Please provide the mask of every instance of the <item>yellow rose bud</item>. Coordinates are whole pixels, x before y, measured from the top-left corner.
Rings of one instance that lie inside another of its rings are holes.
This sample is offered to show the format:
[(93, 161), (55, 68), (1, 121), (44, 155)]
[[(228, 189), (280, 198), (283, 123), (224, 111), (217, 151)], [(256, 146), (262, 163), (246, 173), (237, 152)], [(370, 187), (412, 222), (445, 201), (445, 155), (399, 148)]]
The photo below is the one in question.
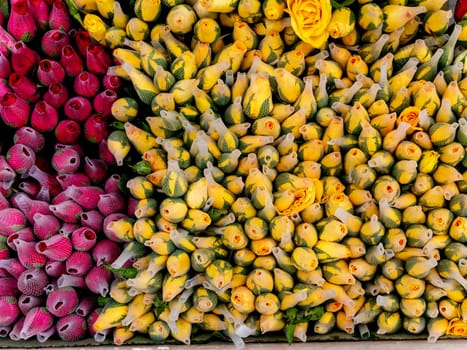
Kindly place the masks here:
[(329, 35), (328, 32), (328, 25), (331, 20), (332, 10), (331, 2), (328, 0), (287, 0), (287, 10), (290, 15), (292, 27), (299, 37), (305, 42), (316, 48), (322, 48), (326, 42)]
[(89, 33), (93, 39), (94, 39), (105, 46), (105, 37), (107, 29), (107, 25), (104, 22), (99, 16), (92, 14), (86, 14), (83, 21), (84, 25), (84, 27)]
[(355, 15), (352, 10), (347, 7), (342, 7), (342, 8), (334, 10), (332, 14), (331, 20), (328, 26), (328, 32), (331, 37), (336, 39), (341, 38), (345, 36), (350, 34), (355, 28)]

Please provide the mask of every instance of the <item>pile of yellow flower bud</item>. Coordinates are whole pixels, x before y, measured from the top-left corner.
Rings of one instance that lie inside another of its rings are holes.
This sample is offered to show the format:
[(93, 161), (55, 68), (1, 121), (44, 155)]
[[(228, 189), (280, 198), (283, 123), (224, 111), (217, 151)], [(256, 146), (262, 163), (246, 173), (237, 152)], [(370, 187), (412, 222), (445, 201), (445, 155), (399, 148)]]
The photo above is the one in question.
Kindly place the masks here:
[[(114, 343), (121, 344), (141, 334), (156, 342), (178, 341), (187, 344), (201, 334), (225, 335), (240, 348), (248, 337), (284, 331), (288, 340), (312, 341), (314, 335), (338, 331), (347, 335), (378, 337), (388, 334), (426, 334), (430, 343), (445, 335), (467, 336), (467, 49), (467, 19), (455, 25), (446, 0), (379, 1), (361, 0), (343, 7), (325, 0), (137, 0), (133, 2), (74, 0), (84, 17), (83, 24), (95, 39), (112, 48), (117, 64), (110, 72), (131, 82), (134, 89), (111, 106), (116, 128), (109, 136), (107, 145), (122, 169), (133, 169), (125, 184), (135, 201), (135, 217), (112, 221), (107, 228), (126, 244), (125, 256), (134, 259), (135, 276), (115, 280), (109, 293), (112, 299), (105, 305), (94, 326), (96, 331), (112, 330)], [(113, 268), (126, 266), (120, 258)]]

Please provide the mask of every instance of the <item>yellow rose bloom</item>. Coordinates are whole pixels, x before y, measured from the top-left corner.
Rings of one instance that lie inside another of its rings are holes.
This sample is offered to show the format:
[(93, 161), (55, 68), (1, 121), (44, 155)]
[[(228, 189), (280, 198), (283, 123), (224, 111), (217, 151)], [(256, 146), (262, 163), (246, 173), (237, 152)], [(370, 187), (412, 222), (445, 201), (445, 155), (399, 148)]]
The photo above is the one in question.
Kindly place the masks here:
[(405, 108), (400, 114), (397, 119), (397, 124), (398, 126), (401, 122), (405, 122), (410, 124), (411, 126), (408, 130), (407, 134), (410, 134), (417, 130), (423, 129), (418, 126), (419, 120), (420, 109), (418, 107), (412, 106), (408, 106), (410, 107)]
[(450, 321), (446, 334), (449, 335), (467, 337), (467, 323), (458, 318), (455, 318)]
[(332, 11), (331, 1), (327, 0), (287, 0), (287, 11), (290, 15), (292, 28), (300, 39), (309, 44), (315, 48), (322, 48), (325, 44), (329, 36), (328, 29), (328, 25), (331, 19)]
[(86, 14), (83, 21), (84, 27), (89, 33), (91, 37), (97, 41), (102, 44), (105, 44), (105, 35), (107, 30), (107, 26), (103, 20), (98, 16), (93, 14)]

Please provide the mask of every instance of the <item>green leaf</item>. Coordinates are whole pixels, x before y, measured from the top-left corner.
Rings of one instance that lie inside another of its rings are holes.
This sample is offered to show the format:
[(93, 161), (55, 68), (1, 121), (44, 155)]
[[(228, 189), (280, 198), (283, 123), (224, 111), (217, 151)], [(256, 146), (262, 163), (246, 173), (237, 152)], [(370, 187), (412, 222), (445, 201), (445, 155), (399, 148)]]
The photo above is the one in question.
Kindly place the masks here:
[(356, 1), (354, 0), (345, 0), (340, 3), (339, 2), (335, 0), (331, 0), (331, 4), (334, 9), (340, 9), (344, 7), (347, 7), (351, 5)]
[(112, 301), (112, 299), (113, 298), (109, 297), (98, 296), (97, 301), (98, 306), (100, 307), (104, 307), (108, 302)]
[(221, 217), (225, 216), (228, 212), (227, 210), (212, 208), (210, 208), (207, 212), (213, 222), (214, 222), (218, 221)]
[(134, 278), (137, 274), (138, 270), (137, 269), (132, 267), (124, 268), (115, 268), (106, 262), (103, 262), (104, 267), (109, 271), (120, 277), (127, 279), (130, 278)]
[(156, 293), (153, 301), (154, 309), (155, 314), (158, 316), (163, 312), (167, 305), (167, 303), (163, 301), (161, 293)]
[(293, 343), (294, 333), (296, 326), (296, 324), (294, 323), (290, 323), (286, 325), (284, 329), (287, 340), (289, 345), (290, 345)]
[(138, 162), (132, 166), (129, 166), (139, 175), (144, 176), (149, 175), (152, 171), (152, 170), (148, 161), (143, 160)]
[(68, 8), (68, 11), (73, 18), (77, 20), (80, 25), (83, 26), (83, 22), (78, 8), (73, 0), (65, 0), (65, 2)]
[(309, 309), (305, 310), (304, 315), (305, 319), (308, 321), (315, 321), (321, 318), (325, 311), (324, 307), (322, 305)]

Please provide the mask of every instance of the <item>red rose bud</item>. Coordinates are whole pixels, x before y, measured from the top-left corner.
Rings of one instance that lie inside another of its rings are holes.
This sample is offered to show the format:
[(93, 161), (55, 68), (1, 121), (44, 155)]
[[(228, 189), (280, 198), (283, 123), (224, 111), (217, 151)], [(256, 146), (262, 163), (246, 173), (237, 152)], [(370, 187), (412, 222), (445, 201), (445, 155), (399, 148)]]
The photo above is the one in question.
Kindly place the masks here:
[(62, 190), (60, 185), (55, 176), (44, 171), (36, 165), (33, 165), (28, 172), (29, 177), (34, 179), (42, 185), (40, 186), (47, 188), (51, 197), (58, 195)]
[(47, 309), (46, 307), (37, 307), (31, 308), (25, 316), (24, 323), (20, 333), (20, 339), (25, 340), (37, 335), (37, 334), (45, 331), (49, 329), (54, 323), (54, 318)]
[(32, 128), (28, 126), (25, 126), (18, 129), (15, 133), (13, 137), (13, 142), (23, 144), (30, 147), (34, 152), (38, 152), (44, 147), (45, 143), (45, 139), (43, 134)]
[[(21, 340), (20, 333), (24, 323), (24, 316), (17, 319), (17, 320), (13, 325), (9, 333), (9, 338), (14, 341), (19, 341)], [(20, 297), (21, 298), (23, 295), (20, 296)]]
[(28, 75), (32, 70), (36, 68), (40, 60), (40, 57), (38, 53), (27, 46), (21, 41), (17, 41), (14, 45), (11, 52), (11, 64), (14, 71), (19, 74), (24, 75)]
[(113, 90), (118, 92), (122, 87), (123, 83), (121, 78), (117, 76), (113, 75), (106, 74), (103, 79), (103, 85), (106, 89)]
[(128, 200), (127, 207), (127, 214), (131, 216), (135, 216), (135, 212), (138, 206), (139, 202), (140, 201), (135, 198), (130, 197)]
[(77, 203), (72, 200), (68, 200), (54, 205), (50, 205), (49, 208), (52, 213), (58, 218), (67, 223), (79, 223), (81, 214), (83, 210)]
[(9, 51), (12, 51), (15, 43), (17, 41), (4, 27), (4, 25), (0, 25), (0, 50), (3, 54), (8, 55)]
[(104, 261), (110, 264), (120, 255), (121, 248), (120, 250), (120, 245), (116, 242), (109, 239), (100, 239), (96, 244), (92, 251), (92, 256), (97, 265), (101, 265)]
[(106, 73), (112, 61), (110, 56), (104, 49), (101, 45), (93, 43), (87, 47), (86, 56), (86, 65), (88, 70), (93, 73), (99, 75), (107, 74)]
[(32, 14), (29, 8), (28, 1), (24, 0), (20, 0), (12, 4), (10, 14), (8, 19), (7, 28), (8, 32), (17, 40), (20, 40), (26, 43), (32, 41), (36, 37), (38, 30), (37, 26), (35, 22)]
[(8, 58), (5, 54), (0, 51), (0, 79), (7, 78), (8, 78), (11, 72), (11, 66)]
[(86, 295), (88, 296), (81, 297), (78, 305), (75, 310), (76, 314), (84, 317), (88, 316), (93, 310), (96, 304), (96, 297), (92, 295)]
[[(2, 297), (1, 296), (8, 297), (13, 297), (18, 295), (19, 294), (19, 290), (17, 284), (17, 279), (10, 276), (9, 276), (7, 271), (4, 271), (4, 276), (0, 277), (0, 299)], [(0, 310), (1, 313), (5, 310)], [(2, 329), (1, 325), (0, 327), (0, 331)], [(2, 327), (6, 327), (8, 326), (4, 326)]]
[(56, 333), (56, 328), (55, 326), (51, 326), (50, 328), (42, 332), (39, 332), (36, 336), (36, 340), (40, 343), (44, 343), (51, 337)]
[(60, 84), (64, 80), (65, 76), (65, 71), (63, 67), (59, 62), (52, 60), (44, 59), (39, 62), (39, 66), (37, 72), (37, 77), (40, 83), (49, 87), (51, 84), (59, 82)]
[(94, 111), (99, 114), (106, 118), (111, 115), (111, 109), (113, 102), (118, 98), (117, 93), (113, 90), (105, 89), (107, 90), (102, 91), (95, 96), (93, 102)]
[(108, 136), (108, 130), (107, 125), (108, 123), (104, 117), (98, 114), (93, 114), (84, 122), (83, 129), (84, 137), (88, 142), (95, 143), (99, 143)]
[(64, 192), (69, 186), (73, 185), (78, 186), (86, 186), (91, 185), (91, 181), (87, 175), (83, 173), (79, 172), (78, 173), (70, 174), (61, 174), (57, 176), (57, 180), (60, 184)]
[(105, 216), (115, 213), (123, 212), (126, 208), (126, 202), (123, 196), (118, 192), (114, 192), (112, 193), (108, 193), (101, 195), (98, 204), (98, 208), (101, 213)]
[(71, 77), (75, 77), (82, 71), (84, 66), (82, 58), (79, 55), (71, 45), (64, 45), (62, 49), (60, 60), (60, 62), (64, 68), (67, 75)]
[(18, 279), (18, 278), (23, 271), (25, 271), (25, 268), (20, 262), (17, 258), (6, 258), (1, 260), (0, 261), (0, 268), (5, 269), (12, 276), (16, 279)]
[(56, 143), (54, 148), (55, 150), (56, 151), (65, 148), (73, 148), (82, 158), (84, 155), (84, 151), (80, 144), (76, 144), (66, 145), (64, 144)]
[(65, 116), (74, 121), (81, 122), (85, 121), (91, 114), (93, 110), (91, 102), (86, 98), (82, 96), (74, 96), (66, 101), (63, 109)]
[(56, 234), (51, 236), (36, 243), (35, 248), (37, 252), (44, 255), (49, 259), (55, 261), (64, 261), (70, 257), (72, 253), (73, 249), (71, 241), (68, 237), (62, 235)]
[(45, 201), (33, 199), (29, 197), (23, 193), (17, 193), (12, 196), (10, 200), (15, 208), (17, 208), (22, 212), (23, 212), (29, 222), (32, 223), (34, 222), (34, 215), (38, 213), (42, 214), (47, 215), (51, 214), (49, 207), (49, 203)]
[(19, 189), (30, 197), (35, 197), (38, 193), (40, 189), (40, 185), (37, 182), (33, 181), (23, 181), (17, 185)]
[(28, 76), (21, 75), (13, 71), (9, 76), (8, 83), (14, 93), (18, 96), (30, 102), (36, 102), (40, 97), (40, 92), (35, 82), (31, 80)]
[(57, 278), (61, 276), (61, 275), (65, 273), (65, 263), (60, 261), (52, 260), (48, 260), (44, 268), (47, 274), (51, 277)]
[(16, 178), (16, 174), (15, 170), (11, 167), (4, 155), (0, 155), (0, 181), (1, 183), (14, 182)]
[[(79, 224), (69, 223), (62, 223), (62, 225), (59, 231), (59, 234), (66, 237), (70, 237), (73, 231), (74, 231), (80, 227)], [(67, 197), (66, 199), (55, 202), (51, 203), (53, 204), (56, 204), (65, 200), (69, 200), (68, 199)]]
[(49, 278), (44, 269), (38, 268), (31, 268), (24, 271), (18, 278), (18, 288), (21, 293), (26, 295), (35, 296), (41, 296), (45, 294), (44, 288), (46, 287), (49, 282)]
[[(11, 207), (10, 206), (10, 204), (7, 198), (0, 192), (0, 210)], [(4, 256), (0, 252), (0, 259), (4, 258)], [(0, 249), (0, 251), (2, 251), (2, 249)]]
[(12, 296), (0, 296), (0, 313), (2, 316), (0, 323), (1, 327), (11, 326), (16, 320), (20, 316), (20, 311), (18, 307), (16, 297)]
[[(37, 238), (41, 240), (46, 240), (53, 236), (59, 236), (57, 234), (61, 226), (60, 222), (55, 216), (51, 215), (45, 215), (40, 213), (36, 213), (33, 217), (34, 221), (33, 228), (34, 233)], [(46, 254), (49, 259), (53, 259), (51, 256)], [(41, 253), (45, 254), (42, 251)]]
[(48, 292), (46, 302), (46, 307), (54, 316), (59, 317), (63, 317), (73, 312), (78, 305), (79, 301), (79, 297), (77, 292), (73, 287), (57, 288), (51, 287), (52, 290)]
[(97, 241), (97, 235), (95, 231), (87, 227), (81, 227), (71, 233), (71, 241), (74, 249), (78, 251), (88, 251), (92, 249), (95, 245)]
[(115, 159), (112, 154), (109, 150), (106, 139), (103, 139), (99, 144), (98, 150), (99, 158), (109, 165), (110, 165), (114, 164), (115, 160)]
[(57, 333), (60, 339), (66, 342), (70, 342), (77, 341), (85, 337), (87, 333), (87, 321), (84, 317), (75, 313), (63, 317), (58, 320), (56, 326)]
[(7, 236), (25, 227), (26, 225), (26, 218), (23, 212), (16, 208), (7, 208), (0, 210), (0, 235), (5, 235)]
[(92, 159), (88, 157), (85, 157), (84, 168), (86, 175), (90, 178), (93, 183), (100, 183), (104, 181), (107, 177), (108, 168), (106, 163), (103, 160), (99, 159)]
[(19, 239), (15, 239), (14, 243), (15, 245), (18, 258), (22, 265), (27, 269), (38, 269), (45, 266), (46, 261), (46, 257), (42, 254), (37, 253), (35, 249), (36, 242), (32, 241), (26, 241)]
[(44, 31), (48, 29), (49, 13), (50, 9), (48, 4), (47, 1), (43, 0), (29, 0), (29, 7), (32, 14), (35, 22), (37, 26), (40, 31)]
[(81, 134), (81, 127), (76, 121), (72, 120), (61, 120), (57, 125), (55, 129), (55, 135), (57, 142), (65, 144), (72, 144), (77, 143), (79, 138)]
[(100, 88), (100, 84), (99, 80), (97, 76), (87, 71), (84, 71), (77, 75), (74, 81), (74, 90), (76, 94), (86, 97), (90, 98), (95, 96), (99, 92)]
[(82, 57), (86, 57), (87, 49), (89, 45), (93, 44), (93, 42), (90, 36), (89, 32), (88, 32), (81, 28), (79, 28), (74, 36), (75, 41), (76, 45), (75, 46)]
[(10, 88), (6, 79), (0, 79), (0, 99), (3, 98), (4, 95), (9, 92), (13, 92), (12, 91)]
[(86, 276), (85, 279), (86, 284), (89, 290), (94, 293), (104, 297), (109, 293), (110, 285), (111, 280), (113, 276), (111, 272), (106, 269), (104, 265), (100, 265), (98, 266), (93, 266)]
[(94, 262), (90, 253), (85, 251), (74, 251), (71, 255), (66, 262), (66, 271), (69, 275), (80, 276), (85, 276), (94, 264)]
[(75, 173), (79, 169), (80, 163), (80, 156), (78, 152), (73, 147), (67, 147), (56, 150), (52, 156), (51, 161), (52, 166), (57, 173), (60, 174), (68, 173), (69, 174)]
[(458, 0), (455, 7), (455, 17), (456, 21), (460, 21), (467, 12), (467, 1), (465, 0)]
[(15, 240), (20, 239), (26, 241), (34, 241), (35, 239), (32, 229), (33, 228), (27, 227), (23, 228), (10, 234), (7, 238), (7, 244), (9, 248), (13, 251), (17, 251)]
[(71, 199), (78, 203), (83, 209), (87, 210), (91, 210), (96, 208), (101, 194), (105, 194), (104, 190), (99, 187), (95, 186), (83, 186), (77, 187), (79, 186), (70, 185), (65, 191), (66, 195)]
[(27, 125), (31, 111), (31, 109), (27, 101), (21, 98), (14, 93), (6, 93), (0, 100), (0, 116), (5, 124), (10, 127), (17, 128)]
[(55, 0), (52, 5), (52, 8), (49, 15), (49, 27), (53, 29), (59, 29), (63, 30), (67, 32), (71, 29), (71, 18), (68, 12), (67, 6), (65, 4), (62, 0)]
[(36, 160), (35, 152), (29, 147), (25, 145), (21, 144), (13, 144), (8, 150), (6, 155), (6, 159), (10, 166), (15, 172), (19, 174), (23, 174), (27, 173), (34, 164)]
[(57, 125), (59, 118), (59, 113), (55, 108), (45, 101), (41, 100), (35, 104), (35, 106), (31, 114), (31, 126), (35, 129), (40, 132), (50, 132), (54, 130)]
[[(84, 288), (86, 287), (84, 279), (84, 276), (77, 276), (64, 273), (57, 280), (57, 286), (61, 288), (69, 286), (79, 288)], [(66, 265), (65, 267), (65, 272), (66, 270)]]
[(68, 99), (69, 94), (67, 89), (66, 86), (61, 83), (56, 82), (50, 85), (48, 90), (44, 94), (43, 99), (55, 108), (58, 109), (62, 108), (62, 107)]
[(109, 193), (110, 192), (119, 192), (119, 183), (121, 179), (121, 176), (118, 174), (111, 174), (113, 175), (109, 176), (104, 185), (104, 188), (105, 192)]
[(103, 216), (99, 211), (95, 210), (90, 210), (92, 211), (83, 212), (81, 215), (81, 226), (94, 230), (95, 232), (99, 232), (102, 231), (104, 218)]

